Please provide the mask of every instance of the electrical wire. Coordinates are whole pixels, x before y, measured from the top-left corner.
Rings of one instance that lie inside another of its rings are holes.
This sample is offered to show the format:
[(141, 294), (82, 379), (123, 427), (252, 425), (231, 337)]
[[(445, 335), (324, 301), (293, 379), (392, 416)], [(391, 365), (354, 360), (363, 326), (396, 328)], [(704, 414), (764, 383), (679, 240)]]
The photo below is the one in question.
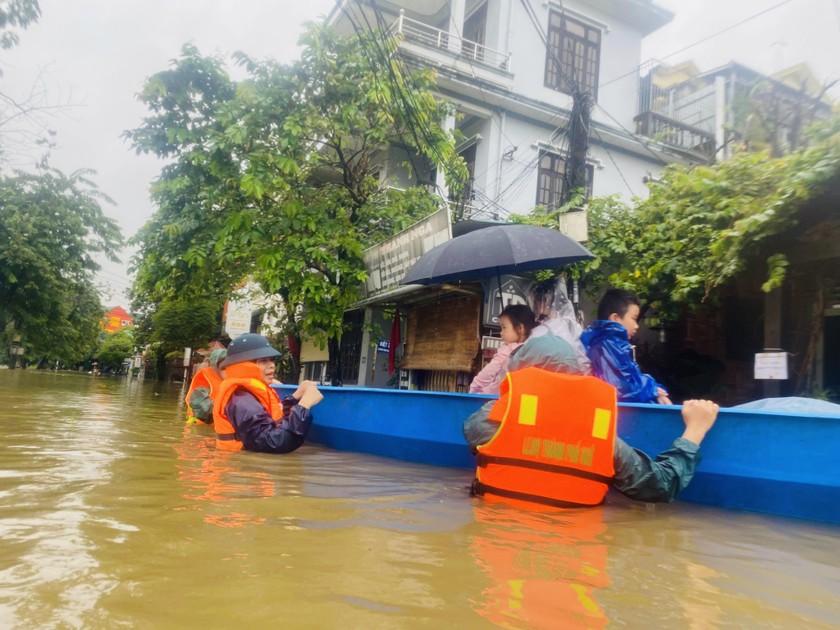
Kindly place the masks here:
[[(662, 56), (658, 57), (658, 60), (664, 60), (690, 49), (698, 45), (706, 42), (722, 34), (742, 25), (767, 13), (793, 1), (794, 0), (783, 0), (783, 1), (746, 18), (679, 49)], [(605, 87), (622, 79), (638, 73), (642, 68), (641, 64), (631, 71), (602, 83), (600, 87)]]
[[(368, 60), (372, 73), (379, 89), (382, 91), (383, 87), (379, 80), (379, 76), (377, 72), (376, 56), (372, 56), (366, 42), (365, 35), (361, 26), (354, 18), (342, 0), (336, 0), (336, 5), (344, 14), (347, 18), (356, 34), (361, 47)], [(390, 111), (391, 118), (394, 122), (394, 127), (401, 142), (406, 148), (406, 153), (412, 168), (417, 175), (423, 171), (417, 168), (415, 157), (410, 149), (410, 144), (404, 138), (401, 130), (393, 111)], [(368, 32), (372, 34), (373, 31), (362, 9), (362, 14), (370, 29)], [(390, 67), (390, 60), (386, 55), (386, 65)], [(414, 136), (415, 142), (419, 144), (419, 140)]]
[(607, 155), (627, 188), (630, 194), (631, 198), (637, 195), (630, 185), (627, 179), (624, 175), (606, 144), (597, 129), (593, 128), (593, 132), (597, 135)]
[[(562, 63), (548, 41), (547, 35), (543, 31), (541, 26), (528, 0), (520, 0), (527, 12), (535, 29), (546, 48), (547, 54), (551, 56), (557, 67), (559, 73), (579, 91), (580, 87), (575, 79), (565, 74), (562, 69)], [(594, 105), (615, 123), (615, 125), (631, 137), (662, 165), (667, 165), (667, 162), (651, 149), (648, 142), (644, 139), (631, 132), (619, 121), (602, 106), (595, 102)]]

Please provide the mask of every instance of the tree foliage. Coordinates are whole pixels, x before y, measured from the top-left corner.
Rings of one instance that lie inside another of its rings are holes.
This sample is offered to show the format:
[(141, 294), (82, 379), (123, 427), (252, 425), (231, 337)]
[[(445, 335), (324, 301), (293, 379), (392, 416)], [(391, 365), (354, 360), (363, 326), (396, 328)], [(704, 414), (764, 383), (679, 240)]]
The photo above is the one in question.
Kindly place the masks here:
[(1, 0), (0, 5), (0, 48), (7, 49), (17, 45), (19, 38), (16, 29), (23, 29), (40, 17), (41, 13), (38, 0)]
[(383, 44), (372, 45), (374, 34), (342, 39), (327, 27), (312, 25), (302, 39), (303, 52), (299, 61), (289, 65), (237, 56), (247, 78), (236, 83), (228, 76), (220, 59), (202, 56), (188, 45), (170, 69), (152, 76), (139, 96), (152, 113), (140, 127), (126, 133), (136, 150), (170, 160), (152, 190), (158, 211), (137, 237), (135, 305), (162, 303), (177, 296), (225, 298), (248, 276), (282, 301), (289, 331), (323, 340), (341, 337), (343, 312), (358, 299), (358, 289), (364, 278), (363, 249), (437, 209), (435, 197), (423, 189), (389, 190), (378, 178), (390, 145), (408, 146), (418, 182), (426, 178), (432, 165), (440, 165), (454, 190), (466, 177), (465, 165), (455, 151), (454, 137), (440, 125), (450, 108), (433, 94), (434, 78), (429, 72), (400, 73), (393, 56), (377, 54)]
[(152, 330), (151, 341), (162, 345), (165, 352), (188, 347), (194, 348), (206, 345), (214, 336), (218, 335), (217, 310), (214, 306), (205, 302), (199, 303), (183, 300), (173, 300), (165, 303), (156, 311), (152, 318)]
[(101, 369), (106, 368), (116, 371), (120, 369), (125, 359), (131, 356), (134, 351), (134, 343), (132, 331), (127, 330), (119, 330), (106, 336), (95, 355)]
[(13, 176), (0, 178), (0, 330), (13, 337), (19, 335), (30, 359), (47, 359), (69, 364), (86, 358), (95, 347), (103, 310), (93, 283), (94, 272), (100, 268), (93, 255), (103, 254), (116, 261), (115, 252), (121, 244), (120, 231), (115, 222), (103, 213), (99, 200), (107, 200), (82, 171), (66, 176), (53, 168), (34, 174), (19, 173)]
[(627, 207), (615, 198), (597, 199), (590, 204), (590, 248), (599, 258), (586, 266), (597, 282), (607, 280), (612, 285), (632, 289), (661, 309), (663, 316), (674, 317), (682, 307), (700, 304), (740, 273), (759, 255), (763, 256), (767, 267), (766, 280), (762, 288), (767, 292), (782, 285), (788, 263), (784, 254), (773, 247), (773, 238), (796, 226), (799, 212), (806, 202), (840, 186), (840, 116), (811, 128), (809, 147), (779, 158), (772, 158), (766, 153), (743, 153), (711, 166), (669, 166), (658, 184), (652, 184), (649, 198), (636, 203), (635, 208)]

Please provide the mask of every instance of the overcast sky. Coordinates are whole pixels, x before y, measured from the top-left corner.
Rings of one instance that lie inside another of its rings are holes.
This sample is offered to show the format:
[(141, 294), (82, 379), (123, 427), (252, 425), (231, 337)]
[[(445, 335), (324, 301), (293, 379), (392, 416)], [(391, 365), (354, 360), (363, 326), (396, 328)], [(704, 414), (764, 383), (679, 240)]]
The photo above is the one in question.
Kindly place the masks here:
[[(98, 187), (117, 202), (105, 211), (118, 220), (126, 237), (133, 235), (154, 212), (146, 191), (162, 165), (153, 158), (136, 156), (120, 137), (124, 130), (138, 126), (146, 112), (134, 97), (147, 77), (166, 68), (184, 43), (192, 42), (204, 53), (228, 54), (239, 49), (254, 57), (273, 57), (288, 62), (298, 53), (296, 43), (304, 21), (323, 16), (333, 7), (334, 0), (42, 0), (42, 20), (21, 34), (21, 43), (15, 50), (0, 52), (0, 90), (22, 96), (40, 76), (51, 104), (70, 102), (76, 104), (48, 122), (59, 134), (50, 162), (67, 173), (83, 167), (95, 170)], [(821, 82), (840, 78), (840, 0), (655, 0), (657, 4), (676, 13), (673, 22), (646, 40), (641, 61), (656, 57), (672, 64), (690, 58), (704, 71), (735, 60), (767, 74), (805, 60)], [(99, 278), (111, 291), (102, 298), (107, 305), (128, 304), (122, 292), (130, 284), (126, 264), (105, 264)], [(725, 33), (715, 33), (744, 21)], [(21, 166), (27, 158), (17, 158)]]

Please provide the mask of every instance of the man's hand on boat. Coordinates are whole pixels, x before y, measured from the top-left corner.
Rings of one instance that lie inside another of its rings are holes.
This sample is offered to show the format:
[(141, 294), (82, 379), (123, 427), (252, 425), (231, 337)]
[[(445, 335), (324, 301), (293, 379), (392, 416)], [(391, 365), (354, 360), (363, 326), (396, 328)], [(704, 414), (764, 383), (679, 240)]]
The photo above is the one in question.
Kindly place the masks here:
[(683, 403), (682, 410), (682, 415), (686, 428), (682, 437), (698, 445), (700, 445), (706, 434), (712, 427), (716, 421), (719, 409), (719, 405), (709, 400), (688, 400)]
[(323, 398), (323, 396), (317, 388), (317, 383), (313, 381), (303, 381), (292, 395), (299, 401), (298, 404), (305, 408), (310, 409), (319, 403)]

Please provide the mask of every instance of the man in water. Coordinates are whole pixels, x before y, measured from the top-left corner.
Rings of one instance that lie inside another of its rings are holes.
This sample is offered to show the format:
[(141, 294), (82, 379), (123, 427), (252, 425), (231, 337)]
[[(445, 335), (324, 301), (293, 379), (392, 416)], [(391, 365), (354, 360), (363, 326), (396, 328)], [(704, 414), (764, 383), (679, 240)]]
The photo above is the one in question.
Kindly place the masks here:
[(280, 355), (262, 335), (250, 333), (239, 336), (229, 344), (225, 361), (221, 364), (225, 377), (214, 405), (213, 415), (218, 448), (225, 450), (246, 450), (271, 453), (290, 453), (301, 446), (312, 423), (311, 409), (324, 398), (313, 381), (304, 381), (295, 392), (281, 401), (270, 385), (276, 382), (274, 357)]

